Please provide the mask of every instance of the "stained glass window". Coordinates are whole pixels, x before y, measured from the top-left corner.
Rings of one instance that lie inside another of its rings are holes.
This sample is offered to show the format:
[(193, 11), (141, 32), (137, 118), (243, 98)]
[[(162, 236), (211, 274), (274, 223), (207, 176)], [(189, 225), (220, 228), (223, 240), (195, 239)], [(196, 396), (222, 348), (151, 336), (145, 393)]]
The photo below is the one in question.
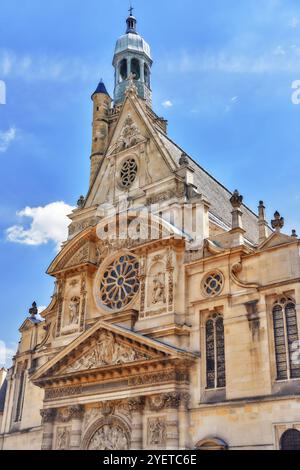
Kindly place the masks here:
[(299, 341), (297, 321), (296, 306), (294, 301), (290, 298), (283, 297), (276, 301), (273, 307), (273, 321), (274, 337), (275, 353), (277, 376), (277, 380), (287, 380), (295, 378), (300, 378), (300, 361), (297, 355), (297, 348), (299, 348)]
[(224, 388), (226, 385), (225, 354), (224, 331), (223, 316), (215, 314), (207, 320), (206, 325), (206, 373), (207, 389)]
[(108, 266), (103, 275), (100, 287), (100, 298), (105, 307), (109, 308), (111, 310), (120, 310), (130, 303), (139, 290), (140, 285), (138, 276), (139, 272), (139, 264), (137, 258), (129, 254), (121, 256), (118, 258)]
[(212, 272), (206, 276), (202, 284), (202, 289), (205, 295), (208, 296), (213, 297), (218, 295), (222, 292), (224, 282), (222, 274), (218, 272)]

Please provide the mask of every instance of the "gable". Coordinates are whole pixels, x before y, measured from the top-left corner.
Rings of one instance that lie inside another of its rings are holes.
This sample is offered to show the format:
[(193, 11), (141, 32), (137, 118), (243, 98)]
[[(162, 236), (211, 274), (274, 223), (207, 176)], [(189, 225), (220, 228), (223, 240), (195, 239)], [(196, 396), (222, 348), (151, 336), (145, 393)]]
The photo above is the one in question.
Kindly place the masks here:
[[(143, 106), (139, 101), (137, 97), (131, 95), (126, 98), (119, 115), (117, 123), (110, 138), (106, 154), (103, 159), (94, 182), (87, 196), (85, 207), (89, 207), (106, 202), (112, 202), (113, 199), (128, 193), (136, 194), (141, 193), (141, 189), (166, 178), (173, 176), (173, 172), (177, 169), (177, 164), (161, 141), (159, 133), (150, 120)], [(128, 158), (132, 158), (136, 161), (138, 169), (136, 181), (130, 188), (122, 188), (120, 184), (120, 172), (123, 164)]]
[(274, 232), (257, 248), (260, 250), (264, 250), (278, 246), (286, 244), (290, 244), (293, 243), (298, 242), (298, 239), (287, 235), (282, 233)]

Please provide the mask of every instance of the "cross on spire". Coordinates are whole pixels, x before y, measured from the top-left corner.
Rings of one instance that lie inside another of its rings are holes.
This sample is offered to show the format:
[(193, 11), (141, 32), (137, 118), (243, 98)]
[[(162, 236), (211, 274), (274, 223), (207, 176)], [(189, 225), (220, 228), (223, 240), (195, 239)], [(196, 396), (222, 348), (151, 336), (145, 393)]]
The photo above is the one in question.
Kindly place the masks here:
[(130, 16), (133, 16), (133, 12), (134, 8), (130, 2), (130, 6), (129, 10)]

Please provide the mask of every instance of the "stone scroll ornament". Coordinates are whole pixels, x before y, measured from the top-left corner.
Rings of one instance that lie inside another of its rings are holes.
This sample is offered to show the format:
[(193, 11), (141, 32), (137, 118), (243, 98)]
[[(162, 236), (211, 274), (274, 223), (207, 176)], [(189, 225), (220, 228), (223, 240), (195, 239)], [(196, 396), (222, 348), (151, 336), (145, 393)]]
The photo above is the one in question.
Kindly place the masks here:
[(98, 340), (89, 352), (79, 359), (73, 364), (68, 367), (66, 371), (68, 373), (77, 372), (77, 371), (93, 369), (109, 365), (115, 365), (133, 362), (136, 361), (149, 359), (149, 356), (120, 343), (117, 342), (113, 334), (109, 332), (102, 332)]

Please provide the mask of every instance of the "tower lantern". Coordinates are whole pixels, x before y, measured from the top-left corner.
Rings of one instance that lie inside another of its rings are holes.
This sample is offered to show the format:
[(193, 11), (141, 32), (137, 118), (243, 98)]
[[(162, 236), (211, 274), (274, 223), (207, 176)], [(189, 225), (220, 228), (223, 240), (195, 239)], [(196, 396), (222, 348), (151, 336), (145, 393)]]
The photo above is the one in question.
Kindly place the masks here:
[(137, 33), (137, 21), (132, 12), (133, 8), (130, 8), (130, 14), (126, 21), (127, 24), (126, 33), (117, 40), (113, 61), (113, 65), (115, 69), (115, 78), (114, 101), (115, 105), (121, 104), (124, 100), (125, 96), (125, 91), (129, 82), (131, 76), (138, 91), (138, 96), (146, 101), (151, 108), (152, 102), (152, 95), (150, 78), (152, 63), (150, 48), (149, 44)]

